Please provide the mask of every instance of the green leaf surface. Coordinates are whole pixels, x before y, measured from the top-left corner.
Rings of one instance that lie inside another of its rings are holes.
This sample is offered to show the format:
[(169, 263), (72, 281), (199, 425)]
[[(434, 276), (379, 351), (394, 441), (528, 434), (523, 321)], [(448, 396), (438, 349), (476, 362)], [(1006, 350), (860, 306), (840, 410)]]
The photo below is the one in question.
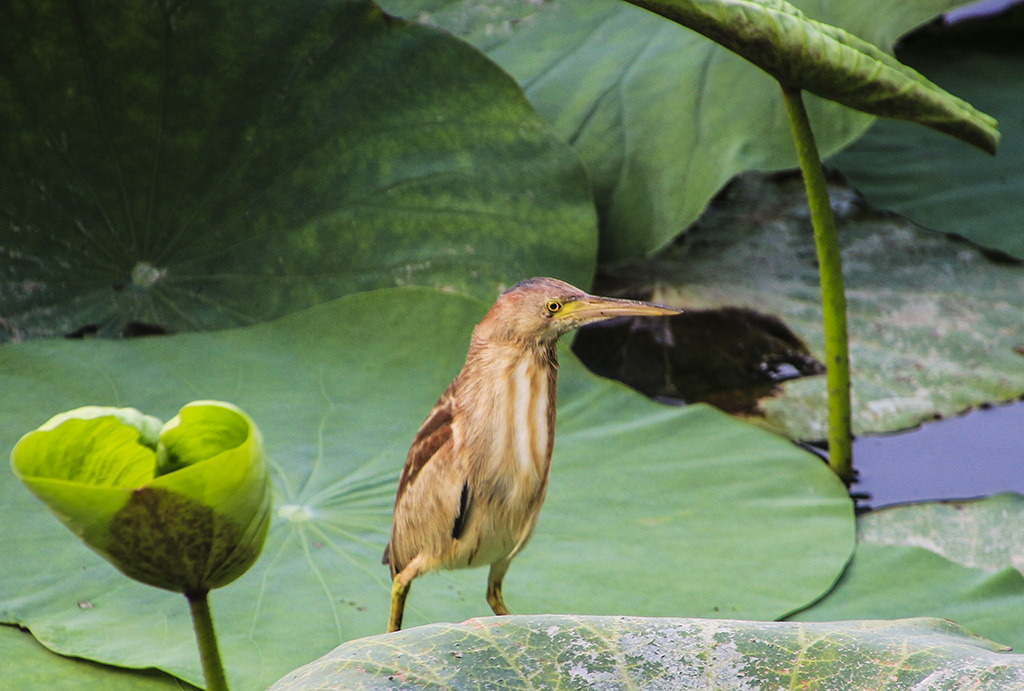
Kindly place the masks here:
[[(274, 474), (275, 510), (264, 554), (253, 568), (230, 587), (211, 593), (211, 605), (230, 679), (236, 688), (260, 688), (346, 640), (384, 631), (391, 582), (381, 561), (400, 466), (416, 429), (465, 356), (469, 333), (487, 306), (481, 302), (428, 289), (396, 289), (349, 296), (274, 322), (242, 329), (126, 341), (36, 340), (0, 349), (0, 439), (10, 440), (52, 412), (86, 403), (126, 405), (167, 417), (185, 400), (216, 397), (234, 401), (260, 422)], [(849, 556), (854, 538), (852, 508), (844, 488), (820, 461), (784, 440), (703, 406), (664, 407), (587, 372), (565, 351), (560, 380), (558, 433), (547, 501), (531, 546), (517, 558), (506, 581), (505, 598), (512, 611), (777, 618), (816, 599), (832, 585)], [(184, 599), (125, 580), (72, 537), (9, 474), (0, 475), (0, 503), (21, 517), (0, 526), (0, 574), (0, 615), (29, 627), (42, 642), (58, 651), (131, 667), (157, 666), (198, 684), (199, 669)], [(415, 581), (406, 611), (407, 625), (460, 620), (487, 612), (484, 570), (431, 575)]]
[(251, 419), (235, 406), (221, 402), (200, 401), (191, 403), (183, 408), (164, 428), (159, 441), (158, 454), (161, 458), (159, 471), (161, 475), (218, 458), (224, 455), (239, 459), (236, 463), (244, 466), (244, 461), (259, 458), (262, 442), (261, 434)]
[(1019, 201), (1024, 197), (1024, 121), (1019, 116), (1024, 84), (1024, 11), (1015, 22), (1002, 17), (964, 27), (929, 33), (906, 44), (899, 57), (947, 89), (963, 96), (999, 119), (1004, 138), (998, 156), (994, 159), (963, 147), (931, 131), (896, 122), (879, 121), (854, 145), (829, 161), (876, 205), (898, 212), (920, 224), (936, 230), (958, 234), (980, 244), (1024, 259), (1024, 218)]
[(154, 670), (129, 670), (99, 664), (84, 660), (59, 656), (52, 653), (37, 642), (30, 633), (11, 626), (0, 625), (0, 657), (3, 661), (0, 677), (7, 688), (28, 691), (43, 689), (50, 691), (180, 691), (197, 688), (165, 673)]
[(786, 86), (805, 90), (869, 114), (913, 121), (953, 136), (990, 153), (995, 153), (999, 139), (995, 120), (964, 101), (943, 90), (874, 45), (837, 27), (812, 20), (784, 0), (627, 0), (691, 29), (726, 47), (759, 67)]
[[(909, 429), (937, 415), (953, 415), (975, 406), (1014, 399), (1024, 393), (1021, 316), (1024, 311), (1024, 266), (994, 261), (977, 248), (895, 218), (861, 211), (848, 193), (837, 188), (834, 204), (840, 211), (839, 234), (847, 293), (851, 356), (853, 420), (855, 434)], [(778, 317), (806, 342), (816, 357), (823, 359), (819, 281), (811, 230), (799, 179), (784, 184), (781, 196), (762, 179), (747, 176), (682, 241), (643, 268), (609, 267), (658, 286), (651, 299), (684, 308), (744, 307)], [(824, 377), (808, 377), (782, 383), (780, 394), (760, 400), (759, 418), (799, 439), (826, 439), (826, 389)]]
[[(647, 254), (659, 249), (697, 219), (713, 196), (735, 175), (748, 169), (778, 169), (796, 166), (796, 157), (778, 83), (739, 56), (674, 23), (616, 0), (565, 0), (544, 3), (482, 2), (475, 0), (387, 0), (385, 8), (410, 18), (443, 26), (475, 44), (517, 79), (538, 111), (579, 151), (591, 174), (601, 221), (601, 253), (608, 260)], [(834, 24), (888, 51), (902, 34), (960, 3), (955, 0), (834, 0), (815, 2), (794, 3), (813, 20)], [(822, 155), (829, 155), (859, 137), (873, 120), (867, 115), (812, 96), (806, 99)]]
[(927, 616), (951, 619), (980, 635), (1021, 650), (1024, 643), (1020, 622), (1024, 619), (1024, 577), (1017, 569), (1007, 568), (994, 574), (956, 564), (924, 548), (860, 544), (848, 570), (835, 589), (824, 599), (791, 618), (797, 621), (828, 621), (863, 618), (893, 618)]
[(258, 322), (352, 292), (404, 284), (446, 287), (486, 296), (526, 275), (556, 275), (583, 286), (590, 280), (596, 249), (595, 216), (586, 176), (575, 154), (546, 128), (510, 77), (470, 47), (441, 32), (385, 16), (369, 2), (346, 0), (228, 2), (73, 5), (49, 0), (6, 4), (0, 11), (0, 262), (0, 341), (43, 335), (209, 329)]
[[(859, 518), (858, 545), (853, 560), (834, 590), (817, 603), (791, 618), (803, 621), (826, 621), (863, 618), (940, 617), (951, 619), (982, 636), (1024, 651), (1024, 573), (1012, 564), (1013, 556), (1021, 554), (1022, 544), (1019, 528), (1020, 509), (1024, 496), (1006, 494), (975, 502), (906, 504), (875, 511)], [(960, 506), (965, 516), (955, 518), (949, 514)]]
[(947, 621), (918, 619), (890, 622), (868, 621), (807, 624), (681, 619), (538, 616), (472, 620), (458, 625), (439, 625), (351, 642), (280, 680), (271, 691), (362, 690), (395, 688), (396, 681), (409, 688), (466, 690), (498, 687), (511, 690), (547, 688), (700, 690), (783, 689), (842, 689), (846, 691), (924, 688), (938, 690), (981, 688), (997, 691), (1020, 688), (1024, 681), (1024, 656), (1009, 654)]
[(75, 484), (108, 489), (129, 490), (153, 479), (156, 469), (155, 451), (142, 443), (139, 429), (122, 421), (125, 412), (138, 414), (139, 418), (147, 417), (135, 410), (89, 406), (57, 415), (38, 429), (23, 436), (16, 446), (11, 458), (12, 467), (23, 481), (44, 480), (62, 485)]
[(1012, 567), (1024, 572), (1024, 496), (1013, 493), (1004, 493), (981, 499), (960, 501), (922, 502), (883, 508), (865, 514), (858, 519), (858, 540), (864, 543), (899, 546), (919, 546), (964, 566), (991, 572)]

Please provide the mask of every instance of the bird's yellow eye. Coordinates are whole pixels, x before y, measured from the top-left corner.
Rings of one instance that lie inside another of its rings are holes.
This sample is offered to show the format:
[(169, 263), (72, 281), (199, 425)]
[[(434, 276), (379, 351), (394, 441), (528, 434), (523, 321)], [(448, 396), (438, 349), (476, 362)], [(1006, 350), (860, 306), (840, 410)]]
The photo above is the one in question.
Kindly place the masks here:
[(547, 303), (546, 307), (549, 313), (556, 313), (560, 311), (563, 306), (561, 302), (556, 301), (552, 300)]

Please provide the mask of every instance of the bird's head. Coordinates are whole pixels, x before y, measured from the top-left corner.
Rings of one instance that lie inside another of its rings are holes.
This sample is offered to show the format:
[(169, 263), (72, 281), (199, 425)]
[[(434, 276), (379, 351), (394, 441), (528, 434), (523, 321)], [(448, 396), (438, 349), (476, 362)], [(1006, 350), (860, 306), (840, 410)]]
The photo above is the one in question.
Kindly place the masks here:
[(531, 278), (518, 283), (500, 296), (477, 328), (478, 337), (491, 341), (502, 341), (551, 344), (564, 334), (585, 324), (623, 316), (667, 316), (678, 314), (681, 310), (645, 302), (601, 297), (591, 295), (567, 283), (551, 278)]

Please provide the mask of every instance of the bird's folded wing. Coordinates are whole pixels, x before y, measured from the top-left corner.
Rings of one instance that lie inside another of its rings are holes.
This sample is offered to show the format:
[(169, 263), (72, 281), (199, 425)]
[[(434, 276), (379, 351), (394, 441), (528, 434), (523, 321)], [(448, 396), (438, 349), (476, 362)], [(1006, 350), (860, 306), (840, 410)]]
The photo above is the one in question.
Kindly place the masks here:
[(418, 431), (408, 453), (400, 478), (396, 498), (396, 506), (403, 494), (412, 484), (422, 469), (436, 456), (441, 448), (452, 439), (452, 423), (455, 405), (453, 393), (453, 385), (449, 387), (440, 398)]

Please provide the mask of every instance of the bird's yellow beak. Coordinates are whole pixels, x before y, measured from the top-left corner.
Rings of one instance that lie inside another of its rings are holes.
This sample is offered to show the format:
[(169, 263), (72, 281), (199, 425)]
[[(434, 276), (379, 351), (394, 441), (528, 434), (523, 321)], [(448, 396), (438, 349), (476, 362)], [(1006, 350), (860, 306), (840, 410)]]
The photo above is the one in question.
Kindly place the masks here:
[(630, 300), (607, 298), (588, 295), (566, 304), (561, 312), (556, 314), (556, 318), (566, 318), (578, 323), (583, 323), (618, 317), (631, 316), (669, 316), (680, 314), (682, 310), (646, 302)]

